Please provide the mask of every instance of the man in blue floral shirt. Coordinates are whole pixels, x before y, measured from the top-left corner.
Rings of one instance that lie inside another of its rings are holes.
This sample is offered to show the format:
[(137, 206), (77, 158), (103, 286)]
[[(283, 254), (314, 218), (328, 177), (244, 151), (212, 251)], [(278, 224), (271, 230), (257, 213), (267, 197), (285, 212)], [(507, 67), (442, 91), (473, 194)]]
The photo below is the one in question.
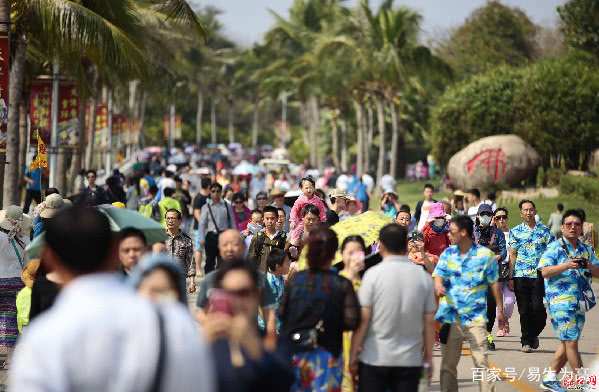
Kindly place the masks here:
[[(490, 288), (497, 304), (497, 319), (500, 326), (504, 321), (502, 296), (498, 284), (498, 265), (494, 253), (486, 247), (473, 243), (473, 221), (467, 216), (459, 216), (452, 219), (449, 230), (449, 234), (452, 245), (443, 252), (433, 274), (436, 292), (440, 297), (439, 307), (435, 318), (444, 325), (441, 335), (442, 353), (441, 376), (440, 374), (441, 391), (458, 391), (457, 374), (457, 367), (461, 354), (462, 341), (466, 338), (469, 342), (475, 368), (488, 368), (487, 349), (487, 292)], [(486, 378), (481, 381), (481, 391), (495, 391), (492, 380)]]
[(554, 240), (549, 228), (535, 220), (536, 208), (534, 202), (527, 200), (521, 200), (519, 206), (523, 223), (510, 230), (508, 245), (510, 249), (510, 268), (512, 272), (513, 282), (510, 282), (515, 293), (520, 316), (522, 352), (529, 353), (540, 346), (538, 337), (546, 325), (546, 313), (543, 301), (543, 279), (538, 276), (537, 268), (540, 259), (548, 244)]
[(545, 279), (545, 296), (547, 303), (547, 308), (556, 335), (561, 342), (550, 365), (550, 370), (544, 377), (541, 388), (551, 391), (566, 391), (557, 380), (556, 376), (567, 362), (572, 369), (581, 369), (583, 365), (578, 347), (578, 341), (581, 335), (585, 320), (584, 309), (580, 309), (579, 300), (584, 290), (590, 288), (590, 275), (599, 277), (599, 261), (592, 248), (579, 240), (582, 233), (582, 225), (585, 221), (579, 211), (569, 210), (563, 215), (561, 229), (563, 238), (550, 243), (540, 261), (538, 267)]

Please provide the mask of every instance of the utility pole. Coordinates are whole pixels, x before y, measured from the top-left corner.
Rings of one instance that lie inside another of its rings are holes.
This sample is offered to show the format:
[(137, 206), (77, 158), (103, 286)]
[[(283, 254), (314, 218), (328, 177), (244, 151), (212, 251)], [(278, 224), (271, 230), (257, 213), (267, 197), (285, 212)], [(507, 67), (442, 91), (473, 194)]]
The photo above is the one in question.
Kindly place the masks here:
[(107, 106), (107, 124), (108, 128), (107, 149), (106, 160), (105, 164), (106, 166), (105, 170), (107, 179), (110, 176), (112, 171), (112, 159), (113, 145), (112, 138), (113, 124), (112, 117), (113, 113), (112, 90), (111, 88), (108, 89)]
[(59, 64), (56, 59), (53, 63), (52, 85), (51, 108), (51, 136), (49, 152), (49, 187), (56, 187), (58, 180), (58, 124), (59, 102)]

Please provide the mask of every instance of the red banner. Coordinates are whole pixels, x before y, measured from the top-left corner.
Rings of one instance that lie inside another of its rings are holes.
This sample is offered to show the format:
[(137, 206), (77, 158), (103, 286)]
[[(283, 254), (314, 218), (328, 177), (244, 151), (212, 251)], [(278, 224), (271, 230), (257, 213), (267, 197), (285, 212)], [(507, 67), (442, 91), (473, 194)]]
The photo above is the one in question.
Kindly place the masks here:
[(8, 94), (9, 90), (10, 50), (9, 39), (7, 35), (0, 36), (0, 150), (4, 151), (6, 147), (6, 135), (8, 119), (8, 109), (9, 99)]
[(108, 132), (108, 114), (107, 105), (103, 104), (99, 104), (96, 108), (96, 133), (94, 136), (95, 146), (102, 148), (107, 148)]
[(32, 83), (30, 93), (30, 100), (31, 144), (36, 145), (38, 132), (43, 141), (48, 145), (50, 144), (51, 120), (51, 102), (52, 84), (50, 80), (37, 80)]
[(79, 102), (76, 86), (74, 83), (61, 82), (59, 89), (59, 102), (58, 121), (59, 143), (60, 145), (73, 147), (77, 145), (79, 128), (78, 120)]
[[(50, 144), (51, 125), (52, 89), (52, 80), (37, 80), (32, 83), (30, 97), (31, 141), (34, 146), (37, 142), (37, 137), (38, 132), (46, 144)], [(70, 82), (61, 82), (59, 88), (58, 132), (59, 140), (59, 144), (66, 146), (73, 146), (77, 144), (78, 124), (78, 116), (79, 102), (76, 88), (74, 83)]]

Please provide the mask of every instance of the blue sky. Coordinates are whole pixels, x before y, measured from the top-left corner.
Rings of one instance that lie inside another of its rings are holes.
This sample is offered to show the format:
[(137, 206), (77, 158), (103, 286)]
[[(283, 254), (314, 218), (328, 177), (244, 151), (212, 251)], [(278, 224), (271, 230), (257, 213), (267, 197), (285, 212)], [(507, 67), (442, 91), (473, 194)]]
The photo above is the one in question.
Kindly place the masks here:
[[(191, 0), (196, 4), (203, 5), (213, 5), (224, 12), (219, 18), (225, 26), (225, 32), (231, 38), (244, 45), (249, 45), (261, 39), (263, 34), (273, 23), (273, 19), (268, 11), (270, 9), (285, 16), (289, 7), (293, 0)], [(417, 10), (423, 15), (423, 36), (432, 37), (442, 34), (450, 28), (461, 24), (473, 10), (485, 4), (487, 0), (396, 0), (396, 5), (405, 5)], [(558, 18), (556, 6), (563, 4), (566, 0), (501, 0), (505, 4), (511, 6), (517, 6), (524, 10), (534, 22), (547, 26), (554, 26)], [(371, 5), (378, 5), (381, 0), (371, 0)], [(349, 0), (347, 4), (355, 4), (357, 0)]]

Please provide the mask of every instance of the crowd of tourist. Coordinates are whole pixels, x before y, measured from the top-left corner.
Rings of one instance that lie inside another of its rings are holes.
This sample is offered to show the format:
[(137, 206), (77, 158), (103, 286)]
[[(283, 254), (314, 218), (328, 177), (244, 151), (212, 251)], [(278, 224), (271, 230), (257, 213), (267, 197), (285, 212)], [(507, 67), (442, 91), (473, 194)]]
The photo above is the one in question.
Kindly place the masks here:
[[(452, 192), (450, 200), (435, 200), (435, 188), (427, 183), (415, 208), (402, 204), (393, 179), (387, 175), (376, 190), (371, 176), (329, 172), (317, 179), (302, 172), (295, 178), (285, 172), (233, 177), (220, 161), (193, 183), (187, 167), (164, 167), (155, 159), (127, 178), (116, 171), (99, 187), (96, 172), (88, 170), (83, 190), (71, 200), (49, 188), (29, 215), (29, 205), (38, 195), (29, 195), (25, 209), (13, 205), (0, 212), (0, 345), (3, 368), (10, 368), (9, 391), (138, 391), (416, 391), (429, 383), (434, 372), (439, 373), (441, 391), (458, 391), (457, 368), (464, 340), (469, 343), (475, 368), (489, 368), (488, 352), (496, 349), (495, 337), (518, 333), (510, 320), (516, 303), (520, 317), (521, 351), (528, 354), (540, 349), (539, 337), (549, 318), (560, 344), (541, 383), (544, 390), (565, 391), (555, 376), (567, 364), (573, 369), (583, 368), (578, 345), (587, 312), (595, 305), (590, 276), (599, 276), (599, 259), (595, 256), (593, 228), (586, 225), (584, 211), (558, 209), (543, 225), (532, 200), (519, 202), (520, 223), (489, 194), (484, 199), (478, 189)], [(163, 226), (166, 240), (150, 244), (144, 231), (131, 226), (113, 233), (109, 219), (95, 207), (103, 204), (132, 209)], [(374, 242), (366, 242), (361, 231), (340, 237), (334, 229), (349, 219), (358, 219), (372, 206), (388, 219)], [(28, 260), (27, 245), (42, 234), (45, 244), (38, 260)], [(441, 351), (441, 368), (432, 368), (433, 351)], [(491, 379), (482, 379), (481, 391), (493, 391), (495, 386)], [(372, 199), (380, 193), (379, 204)]]

